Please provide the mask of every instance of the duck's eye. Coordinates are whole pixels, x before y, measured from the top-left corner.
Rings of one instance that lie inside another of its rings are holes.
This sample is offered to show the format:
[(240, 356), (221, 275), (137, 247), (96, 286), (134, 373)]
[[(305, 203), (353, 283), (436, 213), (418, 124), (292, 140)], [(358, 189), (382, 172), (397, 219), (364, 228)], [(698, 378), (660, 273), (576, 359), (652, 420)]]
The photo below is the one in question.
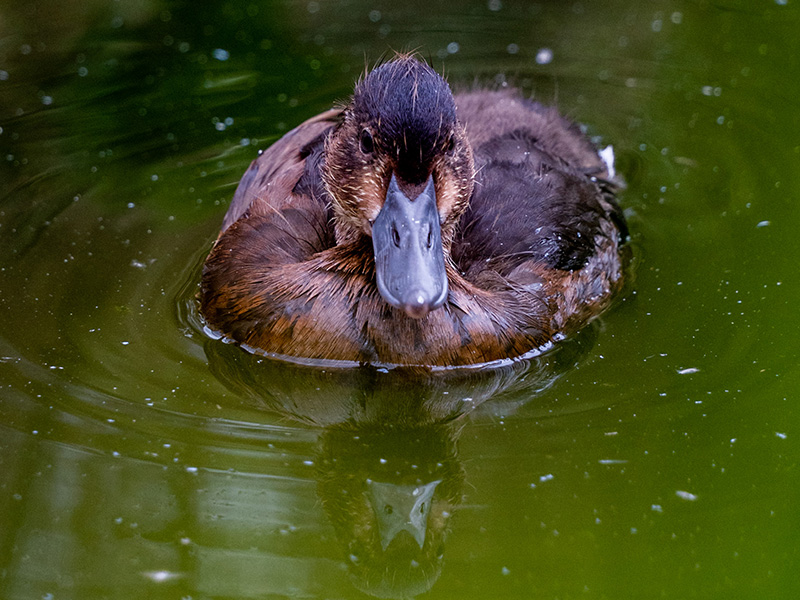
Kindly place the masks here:
[(360, 140), (360, 149), (362, 153), (367, 154), (371, 154), (374, 150), (374, 143), (373, 138), (371, 133), (368, 129), (364, 129), (361, 133)]

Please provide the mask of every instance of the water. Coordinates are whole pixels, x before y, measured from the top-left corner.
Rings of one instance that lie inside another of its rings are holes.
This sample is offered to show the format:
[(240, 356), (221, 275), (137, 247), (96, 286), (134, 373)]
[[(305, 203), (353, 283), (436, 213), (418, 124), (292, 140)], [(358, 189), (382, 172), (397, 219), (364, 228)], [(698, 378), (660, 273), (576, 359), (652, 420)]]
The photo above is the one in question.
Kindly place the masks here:
[[(797, 279), (800, 164), (799, 6), (792, 0), (701, 2), (483, 2), (447, 3), (318, 2), (184, 3), (151, 1), (138, 3), (1, 3), (0, 17), (0, 598), (363, 598), (370, 594), (440, 598), (796, 598), (800, 592), (800, 520)], [(623, 300), (595, 326), (528, 366), (422, 380), (398, 372), (317, 370), (272, 363), (207, 338), (199, 328), (192, 300), (202, 265), (239, 177), (256, 153), (294, 125), (347, 96), (363, 66), (391, 48), (418, 48), (456, 84), (512, 81), (585, 125), (600, 145), (613, 144), (628, 187), (621, 196), (633, 233), (634, 281)], [(397, 556), (382, 557), (382, 539), (403, 523), (371, 508), (389, 505), (422, 513)]]

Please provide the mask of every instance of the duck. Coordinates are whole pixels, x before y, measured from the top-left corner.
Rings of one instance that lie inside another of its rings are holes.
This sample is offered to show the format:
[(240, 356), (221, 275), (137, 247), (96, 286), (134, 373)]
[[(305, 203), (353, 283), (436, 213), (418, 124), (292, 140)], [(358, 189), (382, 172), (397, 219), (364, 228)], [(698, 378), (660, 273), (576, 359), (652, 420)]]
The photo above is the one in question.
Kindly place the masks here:
[(529, 357), (573, 334), (605, 310), (622, 289), (626, 274), (624, 252), (629, 231), (615, 195), (620, 186), (608, 150), (600, 152), (580, 129), (554, 109), (527, 98), (514, 88), (472, 89), (454, 93), (442, 75), (415, 54), (399, 54), (373, 67), (357, 82), (350, 101), (306, 120), (259, 154), (241, 178), (212, 249), (204, 262), (198, 305), (207, 332), (257, 353), (303, 363), (438, 367), (473, 366)]

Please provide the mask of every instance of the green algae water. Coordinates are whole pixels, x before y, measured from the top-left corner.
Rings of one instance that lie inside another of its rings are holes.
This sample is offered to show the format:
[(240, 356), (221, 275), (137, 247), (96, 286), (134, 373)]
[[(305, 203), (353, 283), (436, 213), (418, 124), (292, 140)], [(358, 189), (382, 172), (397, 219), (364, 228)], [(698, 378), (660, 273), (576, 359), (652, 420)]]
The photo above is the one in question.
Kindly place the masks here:
[[(796, 305), (800, 246), (800, 3), (794, 0), (524, 2), (504, 0), (447, 3), (334, 1), (264, 2), (16, 2), (0, 0), (0, 596), (3, 600), (369, 598), (493, 599), (646, 598), (794, 599), (800, 596), (800, 319)], [(257, 153), (295, 125), (347, 97), (364, 67), (394, 49), (418, 49), (455, 87), (515, 85), (584, 125), (599, 147), (612, 144), (627, 188), (619, 195), (632, 231), (631, 284), (612, 310), (573, 339), (532, 360), (486, 371), (444, 372), (428, 376), (368, 368), (340, 370), (279, 363), (206, 336), (193, 303), (201, 268), (241, 174)]]

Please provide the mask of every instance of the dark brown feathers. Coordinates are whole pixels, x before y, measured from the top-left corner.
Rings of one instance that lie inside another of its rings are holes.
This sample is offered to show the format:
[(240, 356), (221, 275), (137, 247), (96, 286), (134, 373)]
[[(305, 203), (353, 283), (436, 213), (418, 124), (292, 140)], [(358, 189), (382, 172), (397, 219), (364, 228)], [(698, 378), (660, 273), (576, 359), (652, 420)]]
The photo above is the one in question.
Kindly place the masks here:
[[(416, 365), (466, 365), (519, 356), (574, 331), (603, 310), (622, 285), (623, 273), (620, 249), (625, 234), (624, 221), (614, 199), (606, 165), (576, 127), (553, 111), (508, 92), (477, 91), (453, 97), (445, 81), (430, 68), (412, 57), (402, 57), (377, 68), (357, 85), (354, 101), (342, 110), (333, 110), (309, 120), (279, 140), (255, 160), (240, 182), (218, 239), (205, 264), (200, 296), (201, 311), (211, 329), (252, 349), (294, 358)], [(416, 320), (388, 304), (377, 291), (370, 233), (393, 172), (409, 190), (429, 176), (434, 178), (450, 294), (443, 306)]]

